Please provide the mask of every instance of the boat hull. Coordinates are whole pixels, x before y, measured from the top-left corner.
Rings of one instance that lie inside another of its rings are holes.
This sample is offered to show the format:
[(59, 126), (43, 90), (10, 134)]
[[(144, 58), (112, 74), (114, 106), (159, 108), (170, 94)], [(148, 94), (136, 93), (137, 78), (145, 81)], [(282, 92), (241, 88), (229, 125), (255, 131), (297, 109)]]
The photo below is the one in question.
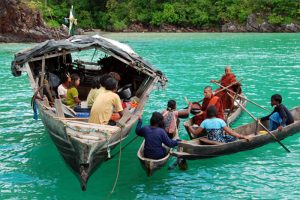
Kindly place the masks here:
[[(177, 152), (172, 150), (171, 155), (182, 158), (191, 160), (196, 159), (200, 159), (219, 156), (235, 153), (242, 151), (254, 149), (262, 146), (272, 142), (276, 142), (274, 138), (269, 134), (256, 134), (263, 129), (257, 126), (255, 121), (254, 123), (244, 125), (236, 128), (235, 131), (236, 132), (243, 135), (249, 135), (253, 136), (249, 142), (245, 139), (239, 140), (234, 141), (234, 142), (218, 144), (214, 145), (206, 145), (200, 144), (200, 139), (194, 139), (190, 141), (185, 142), (181, 142), (178, 147)], [(276, 130), (272, 132), (280, 141), (290, 136), (300, 132), (300, 106), (291, 110), (295, 120), (295, 122), (283, 128), (283, 130), (281, 131)], [(264, 126), (267, 126), (266, 122)]]

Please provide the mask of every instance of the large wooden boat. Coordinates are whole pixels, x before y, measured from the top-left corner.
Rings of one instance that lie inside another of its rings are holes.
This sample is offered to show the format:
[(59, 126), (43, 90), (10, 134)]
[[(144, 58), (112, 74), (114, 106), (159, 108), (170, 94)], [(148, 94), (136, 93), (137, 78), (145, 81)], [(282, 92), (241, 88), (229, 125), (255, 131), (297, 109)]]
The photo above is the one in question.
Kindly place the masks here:
[[(163, 167), (167, 162), (170, 156), (170, 148), (164, 145), (163, 145), (166, 150), (167, 153), (165, 157), (160, 159), (151, 159), (144, 157), (144, 149), (145, 141), (144, 139), (137, 153), (138, 158), (140, 161), (141, 165), (146, 172), (148, 176), (151, 176), (155, 170), (157, 170)], [(178, 133), (172, 138), (175, 140), (179, 138)]]
[[(30, 84), (36, 97), (35, 102), (45, 127), (62, 156), (66, 162), (80, 177), (82, 190), (85, 190), (87, 181), (93, 170), (98, 165), (109, 158), (111, 150), (128, 136), (132, 127), (138, 119), (138, 115), (142, 114), (144, 106), (154, 86), (164, 86), (167, 80), (163, 74), (159, 71), (154, 69), (151, 65), (136, 54), (129, 46), (119, 42), (96, 35), (97, 36), (75, 36), (65, 40), (54, 41), (50, 40), (16, 54), (11, 69), (14, 76), (20, 76), (22, 72), (27, 72)], [(88, 123), (88, 118), (80, 118), (76, 112), (62, 104), (55, 93), (57, 84), (54, 84), (52, 78), (56, 79), (63, 73), (67, 72), (80, 74), (81, 83), (78, 89), (80, 99), (85, 100), (91, 87), (91, 83), (93, 78), (113, 71), (119, 73), (122, 79), (119, 83), (120, 87), (131, 84), (133, 97), (129, 100), (139, 104), (134, 108), (125, 108), (124, 114), (116, 126), (103, 125)], [(77, 60), (73, 59), (77, 56)], [(88, 60), (88, 55), (91, 55)]]
[[(237, 140), (233, 142), (225, 143), (221, 143), (208, 140), (206, 137), (201, 137), (190, 141), (182, 142), (179, 145), (177, 151), (172, 151), (171, 155), (182, 158), (187, 159), (199, 159), (218, 156), (229, 154), (252, 149), (265, 145), (271, 142), (275, 142), (275, 139), (262, 128), (256, 121), (252, 123), (248, 124), (238, 127), (233, 130), (238, 133), (244, 135), (253, 136), (249, 142), (245, 139)], [(277, 130), (271, 132), (280, 140), (282, 140), (287, 137), (300, 132), (300, 107), (297, 107), (293, 109), (292, 108), (291, 112), (294, 118), (295, 122), (283, 128), (282, 132)], [(268, 128), (267, 121), (263, 123)]]
[[(224, 118), (227, 119), (226, 122), (228, 126), (232, 124), (241, 114), (243, 111), (242, 107), (235, 103), (233, 110), (230, 111), (229, 109), (224, 111)], [(246, 106), (247, 102), (247, 100), (243, 98), (238, 97), (236, 100), (237, 101), (244, 107)], [(192, 133), (186, 128), (185, 128), (191, 140), (196, 138), (196, 136)], [(188, 125), (192, 126), (193, 125), (192, 118), (190, 119), (183, 124)], [(244, 96), (243, 93), (242, 96)]]

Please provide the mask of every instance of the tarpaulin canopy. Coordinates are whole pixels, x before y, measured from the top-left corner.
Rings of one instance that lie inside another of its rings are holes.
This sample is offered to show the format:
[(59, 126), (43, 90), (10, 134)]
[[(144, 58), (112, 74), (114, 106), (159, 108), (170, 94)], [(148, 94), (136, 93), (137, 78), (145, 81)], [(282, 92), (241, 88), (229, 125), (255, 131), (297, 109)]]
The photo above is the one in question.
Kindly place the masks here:
[(146, 70), (151, 73), (155, 74), (161, 78), (161, 80), (167, 80), (164, 76), (161, 71), (154, 69), (152, 65), (144, 60), (138, 55), (127, 45), (114, 40), (110, 39), (97, 35), (93, 36), (74, 36), (68, 39), (60, 40), (57, 41), (53, 40), (48, 40), (35, 46), (32, 48), (21, 51), (15, 54), (15, 58), (12, 63), (11, 69), (14, 76), (18, 76), (21, 74), (22, 68), (25, 63), (30, 61), (38, 57), (45, 56), (50, 55), (55, 53), (66, 52), (74, 52), (93, 48), (101, 50), (110, 55), (127, 62), (130, 63), (141, 70)]

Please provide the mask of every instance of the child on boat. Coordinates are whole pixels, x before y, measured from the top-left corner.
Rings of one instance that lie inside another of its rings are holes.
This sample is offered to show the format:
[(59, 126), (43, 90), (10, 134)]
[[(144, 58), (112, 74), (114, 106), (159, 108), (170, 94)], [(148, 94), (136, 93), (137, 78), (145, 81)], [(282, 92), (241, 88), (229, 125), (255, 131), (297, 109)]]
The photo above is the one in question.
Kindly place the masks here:
[[(206, 118), (196, 130), (192, 127), (186, 124), (185, 127), (192, 133), (196, 135), (200, 135), (203, 131), (204, 130), (206, 130), (208, 139), (213, 141), (226, 143), (231, 142), (236, 140), (236, 138), (249, 140), (251, 138), (248, 136), (244, 136), (237, 133), (236, 133), (228, 127), (226, 125), (225, 121), (222, 119), (216, 117), (217, 115), (217, 110), (215, 106), (209, 106), (207, 110), (207, 120)], [(223, 132), (225, 131), (226, 133)]]
[(263, 121), (269, 120), (269, 130), (272, 131), (277, 129), (281, 131), (284, 126), (294, 123), (294, 120), (292, 115), (288, 109), (282, 103), (282, 99), (281, 95), (277, 94), (275, 94), (271, 96), (271, 106), (275, 108), (274, 109), (272, 113), (267, 116), (261, 118), (260, 120)]
[(135, 130), (136, 134), (142, 137), (144, 137), (145, 140), (144, 155), (146, 158), (155, 159), (160, 159), (166, 156), (166, 149), (161, 145), (163, 144), (171, 148), (177, 146), (179, 141), (175, 140), (171, 140), (168, 136), (164, 129), (164, 125), (163, 118), (162, 114), (158, 112), (154, 112), (150, 120), (150, 125), (142, 127), (142, 121), (140, 117), (139, 120)]
[(63, 101), (65, 100), (67, 95), (67, 91), (69, 87), (69, 83), (71, 82), (71, 78), (69, 73), (65, 74), (64, 73), (61, 80), (61, 84), (58, 86), (57, 91), (58, 97)]
[(66, 105), (71, 106), (69, 107), (73, 108), (81, 103), (81, 100), (79, 98), (79, 94), (77, 88), (80, 84), (80, 77), (76, 74), (72, 74), (71, 77), (71, 82), (68, 90), (67, 91), (66, 99), (65, 101)]
[(100, 88), (100, 77), (96, 76), (98, 77), (94, 77), (92, 83), (92, 87), (90, 91), (89, 92), (87, 99), (87, 103), (88, 107), (92, 107), (93, 104), (96, 98), (98, 91)]
[(176, 134), (176, 133), (178, 130), (180, 120), (179, 119), (180, 117), (184, 117), (188, 116), (191, 110), (192, 103), (188, 103), (188, 108), (183, 110), (176, 110), (176, 101), (174, 100), (169, 100), (167, 104), (167, 109), (162, 112), (162, 114), (164, 118), (164, 126), (167, 133), (169, 137), (170, 138), (172, 139)]

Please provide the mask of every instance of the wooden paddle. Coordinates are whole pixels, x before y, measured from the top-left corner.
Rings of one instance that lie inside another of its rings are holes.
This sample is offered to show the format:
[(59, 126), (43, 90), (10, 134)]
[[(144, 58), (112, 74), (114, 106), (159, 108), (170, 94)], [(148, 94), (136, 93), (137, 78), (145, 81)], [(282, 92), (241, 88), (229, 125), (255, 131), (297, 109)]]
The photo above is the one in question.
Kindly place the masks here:
[[(249, 99), (248, 99), (245, 97), (241, 95), (237, 94), (237, 96), (248, 101), (257, 106), (265, 110), (270, 112), (270, 110), (264, 107), (263, 107)], [(227, 88), (230, 86), (225, 87), (222, 85), (218, 83), (214, 82), (212, 82), (219, 86), (225, 90), (230, 91), (228, 92), (237, 93), (233, 91)]]
[[(248, 113), (258, 124), (262, 126), (262, 128), (264, 128), (268, 133), (269, 134), (283, 147), (286, 151), (290, 153), (291, 152), (279, 139), (264, 126), (260, 121), (261, 120), (259, 120), (252, 115), (241, 103), (236, 100), (236, 101), (242, 109)], [(228, 95), (233, 99), (235, 98), (227, 92)]]

